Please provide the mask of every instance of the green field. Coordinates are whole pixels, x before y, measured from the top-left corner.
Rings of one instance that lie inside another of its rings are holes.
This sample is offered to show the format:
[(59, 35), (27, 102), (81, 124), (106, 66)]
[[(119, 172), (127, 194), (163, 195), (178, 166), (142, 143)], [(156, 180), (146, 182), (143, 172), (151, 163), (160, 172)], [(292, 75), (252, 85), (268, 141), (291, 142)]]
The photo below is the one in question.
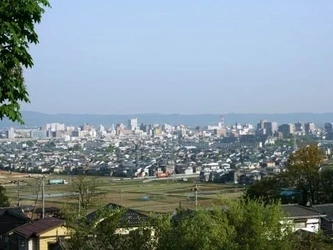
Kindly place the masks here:
[[(95, 180), (97, 184), (96, 190), (100, 193), (94, 197), (94, 205), (106, 204), (112, 202), (130, 208), (144, 212), (154, 212), (158, 213), (173, 212), (181, 203), (183, 207), (191, 208), (195, 208), (195, 193), (191, 190), (196, 184), (196, 179), (190, 179), (186, 182), (171, 179), (155, 180), (118, 180), (116, 181), (109, 177), (89, 177), (91, 181)], [(208, 207), (213, 205), (221, 198), (238, 198), (242, 193), (244, 188), (240, 186), (209, 183), (198, 183), (198, 206)], [(4, 179), (18, 179), (22, 180), (20, 189), (21, 205), (34, 205), (41, 206), (41, 190), (39, 187), (39, 178), (35, 176), (31, 177), (8, 176)], [(65, 179), (70, 183), (66, 185), (45, 185), (45, 206), (54, 206), (61, 207), (65, 204), (78, 204), (77, 197), (51, 197), (54, 195), (67, 193), (71, 191), (71, 179), (67, 176), (51, 176), (51, 178), (58, 178)], [(6, 184), (7, 194), (10, 198), (11, 202), (14, 206), (17, 202), (17, 193), (18, 188), (17, 184)], [(34, 197), (37, 193), (40, 195), (38, 200)], [(3, 178), (3, 173), (0, 173)]]

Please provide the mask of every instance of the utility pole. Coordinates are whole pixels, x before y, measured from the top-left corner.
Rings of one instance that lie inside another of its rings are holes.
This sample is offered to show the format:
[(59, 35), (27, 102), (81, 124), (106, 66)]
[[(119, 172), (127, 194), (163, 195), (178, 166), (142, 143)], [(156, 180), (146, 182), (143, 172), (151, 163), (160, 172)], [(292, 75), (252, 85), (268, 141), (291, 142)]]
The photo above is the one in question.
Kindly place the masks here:
[(195, 207), (197, 210), (198, 202), (198, 195), (197, 197), (198, 192), (198, 188), (197, 183), (194, 188), (190, 189), (195, 192)]
[(78, 197), (79, 195), (78, 204), (78, 212), (80, 216), (81, 213), (81, 194), (79, 191)]
[(20, 207), (20, 190), (21, 192), (20, 187), (20, 180), (18, 180), (17, 183), (17, 189), (18, 187), (17, 194), (17, 206)]
[(138, 146), (139, 142), (136, 142), (135, 147), (135, 154), (136, 168), (140, 167), (139, 166), (139, 155), (138, 157), (139, 145)]
[(44, 187), (44, 177), (42, 177), (42, 218), (45, 218), (45, 205), (44, 190), (45, 192)]
[(198, 198), (197, 193), (198, 195), (198, 188), (196, 184), (195, 189), (195, 206), (197, 210), (198, 203), (198, 199), (196, 198)]

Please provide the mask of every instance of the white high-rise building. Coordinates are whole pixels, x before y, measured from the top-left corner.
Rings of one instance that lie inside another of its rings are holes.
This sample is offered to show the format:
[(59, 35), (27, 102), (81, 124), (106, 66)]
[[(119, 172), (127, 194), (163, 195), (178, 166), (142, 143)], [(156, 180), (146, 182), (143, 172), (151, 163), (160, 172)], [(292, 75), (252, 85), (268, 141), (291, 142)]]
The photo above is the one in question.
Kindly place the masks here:
[(139, 129), (138, 128), (138, 119), (136, 118), (132, 118), (134, 119), (130, 119), (128, 123), (128, 129), (135, 130)]
[(7, 132), (7, 138), (11, 140), (15, 138), (15, 133), (14, 128), (11, 127)]
[(44, 129), (47, 130), (51, 130), (52, 132), (57, 131), (64, 131), (65, 129), (65, 124), (61, 123), (51, 123), (49, 124), (45, 124)]

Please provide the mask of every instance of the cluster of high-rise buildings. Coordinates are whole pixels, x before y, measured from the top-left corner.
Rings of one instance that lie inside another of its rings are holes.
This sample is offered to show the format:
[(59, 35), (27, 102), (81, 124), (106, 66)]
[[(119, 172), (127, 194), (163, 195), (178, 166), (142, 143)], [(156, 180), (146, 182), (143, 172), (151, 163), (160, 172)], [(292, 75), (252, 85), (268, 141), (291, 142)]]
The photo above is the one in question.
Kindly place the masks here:
[(220, 121), (215, 125), (210, 125), (202, 127), (189, 128), (184, 125), (175, 126), (168, 124), (140, 124), (137, 118), (129, 119), (127, 125), (120, 123), (107, 128), (101, 125), (97, 128), (87, 124), (80, 126), (67, 126), (63, 123), (50, 123), (38, 128), (22, 129), (17, 129), (11, 128), (1, 135), (2, 138), (12, 139), (19, 138), (44, 139), (57, 138), (63, 138), (66, 140), (72, 140), (77, 138), (88, 137), (123, 135), (171, 136), (183, 136), (183, 137), (195, 135), (206, 137), (212, 136), (223, 137), (235, 137), (245, 135), (264, 135), (278, 137), (289, 137), (293, 135), (324, 135), (333, 138), (333, 123), (329, 122), (320, 127), (311, 122), (301, 123), (303, 122), (280, 124), (266, 120), (260, 120), (257, 125), (236, 123), (232, 125), (226, 125), (222, 115)]
[(282, 137), (288, 137), (294, 134), (301, 135), (312, 135), (317, 134), (321, 132), (323, 132), (323, 130), (317, 127), (314, 123), (310, 122), (303, 123), (301, 122), (291, 123), (278, 125), (278, 123), (276, 122), (272, 122), (265, 120), (261, 120), (257, 125), (256, 134), (261, 135), (277, 136)]
[(63, 138), (66, 140), (72, 140), (77, 138), (90, 137), (104, 136), (113, 135), (149, 135), (153, 136), (160, 135), (166, 133), (172, 133), (175, 129), (181, 131), (185, 134), (185, 126), (181, 125), (175, 127), (168, 124), (159, 125), (159, 124), (148, 125), (146, 124), (139, 124), (137, 118), (133, 118), (128, 121), (127, 125), (122, 123), (115, 125), (113, 125), (109, 128), (105, 128), (102, 124), (96, 128), (88, 124), (84, 124), (81, 126), (67, 126), (62, 123), (52, 123), (46, 124), (38, 128), (18, 129), (10, 128), (0, 135), (3, 138), (11, 139), (20, 138), (42, 139), (59, 138)]
[[(89, 136), (96, 137), (97, 134), (95, 129), (91, 126), (87, 124), (78, 127), (72, 126), (66, 126), (62, 123), (50, 123), (38, 128), (18, 129), (11, 128), (6, 131), (5, 136), (8, 139), (22, 138), (41, 139), (45, 139), (65, 137), (65, 138), (70, 137), (76, 137)], [(4, 135), (1, 136), (4, 137)]]

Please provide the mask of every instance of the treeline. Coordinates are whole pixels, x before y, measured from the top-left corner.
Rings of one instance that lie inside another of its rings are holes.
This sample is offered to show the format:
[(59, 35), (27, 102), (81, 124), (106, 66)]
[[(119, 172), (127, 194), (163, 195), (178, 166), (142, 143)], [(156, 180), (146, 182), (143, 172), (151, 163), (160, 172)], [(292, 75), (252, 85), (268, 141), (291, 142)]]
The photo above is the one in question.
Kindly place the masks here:
[(321, 249), (333, 249), (332, 243), (320, 234), (310, 234), (303, 236), (292, 233), (291, 226), (285, 221), (283, 213), (278, 203), (267, 204), (260, 201), (248, 201), (242, 200), (221, 202), (221, 206), (211, 209), (187, 210), (180, 207), (174, 215), (168, 215), (152, 216), (151, 220), (142, 223), (134, 230), (127, 228), (126, 223), (122, 218), (124, 211), (104, 208), (99, 209), (96, 217), (92, 220), (84, 216), (80, 218), (70, 215), (65, 224), (72, 229), (72, 233), (65, 245), (68, 250), (112, 249), (159, 250), (219, 250), (233, 250), (274, 249), (280, 250)]

